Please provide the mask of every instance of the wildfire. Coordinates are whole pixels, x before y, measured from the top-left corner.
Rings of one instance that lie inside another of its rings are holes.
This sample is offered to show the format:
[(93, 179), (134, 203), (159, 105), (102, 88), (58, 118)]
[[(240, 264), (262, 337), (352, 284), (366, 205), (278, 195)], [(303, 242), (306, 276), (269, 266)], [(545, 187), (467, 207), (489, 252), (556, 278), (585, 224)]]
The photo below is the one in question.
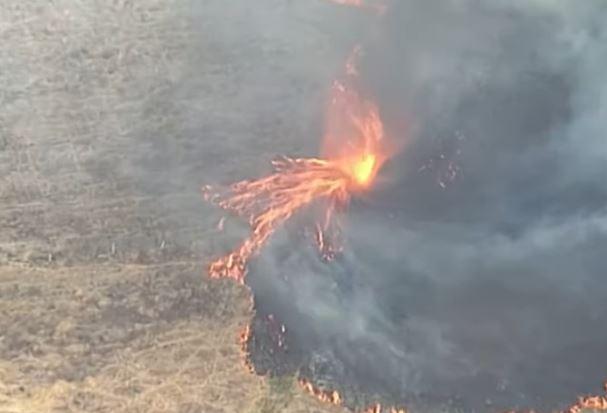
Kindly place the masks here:
[(249, 354), (248, 348), (248, 344), (251, 338), (252, 334), (250, 324), (246, 324), (239, 333), (238, 337), (238, 341), (242, 357), (245, 367), (250, 374), (255, 372), (254, 366), (251, 364)]
[(246, 180), (233, 184), (226, 190), (205, 186), (202, 191), (205, 199), (225, 210), (247, 219), (251, 229), (251, 235), (234, 251), (210, 264), (209, 273), (212, 278), (232, 278), (242, 283), (246, 277), (248, 261), (259, 252), (274, 232), (297, 212), (312, 204), (321, 204), (324, 208), (323, 218), (314, 226), (316, 244), (324, 259), (331, 260), (341, 249), (338, 240), (340, 232), (339, 213), (346, 208), (352, 195), (368, 189), (373, 183), (380, 168), (388, 157), (388, 150), (384, 135), (384, 130), (376, 104), (364, 98), (355, 90), (357, 75), (356, 62), (362, 51), (357, 46), (348, 60), (343, 80), (334, 82), (330, 92), (322, 151), (323, 158), (300, 158), (280, 157), (272, 162), (273, 173), (257, 180)]
[[(338, 406), (343, 406), (343, 400), (339, 392), (332, 390), (324, 390), (315, 386), (309, 381), (305, 379), (300, 379), (298, 382), (305, 391), (322, 402)], [(392, 407), (386, 407), (379, 403), (377, 403), (361, 411), (361, 413), (406, 413), (406, 410), (402, 408)]]
[(579, 413), (585, 410), (603, 411), (607, 411), (607, 381), (603, 384), (603, 388), (606, 394), (602, 396), (592, 396), (580, 397), (577, 402), (568, 409), (565, 413)]
[[(208, 273), (213, 278), (229, 277), (244, 284), (248, 261), (257, 254), (276, 230), (300, 210), (318, 202), (324, 208), (324, 212), (314, 227), (316, 244), (323, 258), (329, 260), (342, 250), (338, 242), (340, 231), (339, 213), (345, 209), (353, 195), (369, 189), (374, 182), (381, 167), (395, 149), (388, 146), (378, 108), (374, 102), (361, 96), (356, 86), (359, 73), (357, 62), (362, 54), (362, 50), (358, 45), (347, 60), (343, 78), (333, 83), (326, 113), (325, 133), (321, 153), (323, 158), (292, 158), (284, 156), (272, 161), (273, 172), (268, 176), (255, 180), (246, 180), (235, 183), (224, 190), (206, 186), (201, 190), (205, 199), (225, 210), (248, 220), (252, 233), (233, 251), (209, 264)], [(577, 402), (563, 413), (580, 413), (585, 410), (607, 411), (607, 381), (604, 385), (606, 395), (580, 397)], [(337, 391), (320, 389), (306, 379), (300, 379), (299, 383), (305, 391), (323, 402), (339, 406), (343, 405), (343, 398)], [(239, 334), (239, 344), (248, 372), (256, 371), (250, 361), (248, 347), (253, 333), (250, 325), (246, 325)], [(386, 9), (384, 5), (367, 3), (362, 0), (327, 0), (336, 4), (367, 9), (382, 14)], [(271, 315), (268, 320), (279, 348), (286, 348), (285, 340), (286, 326), (275, 327), (275, 319)], [(363, 413), (406, 413), (406, 409), (383, 406), (378, 403), (365, 409)], [(459, 170), (456, 164), (449, 164), (445, 176), (447, 181), (452, 181)], [(217, 225), (218, 232), (224, 229), (225, 217)], [(434, 164), (430, 163), (422, 169), (435, 170)], [(441, 174), (439, 182), (442, 188), (447, 186)]]
[(325, 403), (329, 403), (334, 405), (341, 406), (342, 404), (342, 400), (340, 394), (336, 391), (326, 390), (322, 390), (316, 387), (310, 382), (304, 379), (300, 379), (299, 383), (303, 388), (306, 392), (315, 397), (321, 401)]
[[(202, 190), (205, 199), (225, 210), (247, 219), (252, 233), (235, 250), (211, 263), (207, 271), (212, 278), (228, 277), (244, 284), (248, 261), (257, 254), (275, 231), (301, 209), (319, 202), (324, 208), (324, 214), (314, 227), (316, 244), (323, 257), (329, 260), (342, 250), (337, 241), (340, 232), (339, 213), (346, 208), (352, 195), (368, 189), (373, 183), (380, 169), (394, 149), (388, 147), (384, 135), (384, 129), (376, 103), (360, 96), (355, 85), (359, 73), (357, 63), (363, 49), (358, 45), (346, 61), (343, 79), (334, 82), (330, 92), (322, 151), (323, 158), (292, 158), (284, 156), (272, 161), (273, 173), (257, 180), (245, 180), (233, 184), (225, 190), (205, 186)], [(607, 411), (607, 381), (604, 385), (606, 395), (580, 397), (577, 402), (563, 413), (580, 413), (585, 410)], [(335, 390), (322, 390), (306, 379), (299, 379), (299, 383), (305, 391), (323, 402), (343, 407), (343, 397)], [(248, 372), (256, 372), (250, 360), (248, 346), (252, 336), (251, 325), (246, 325), (240, 332), (238, 341)], [(371, 4), (361, 0), (327, 0), (335, 4), (364, 8), (383, 14), (386, 9), (385, 4)], [(286, 348), (284, 337), (287, 328), (282, 324), (278, 327), (272, 315), (268, 319), (269, 327), (277, 342), (278, 348)], [(364, 409), (361, 413), (406, 413), (407, 409), (383, 406), (378, 403)], [(450, 163), (447, 169), (446, 179), (452, 182), (458, 171), (457, 166)], [(218, 231), (224, 230), (225, 218), (221, 218), (217, 226)], [(433, 162), (421, 168), (435, 170)], [(445, 181), (441, 174), (439, 184), (445, 189)]]

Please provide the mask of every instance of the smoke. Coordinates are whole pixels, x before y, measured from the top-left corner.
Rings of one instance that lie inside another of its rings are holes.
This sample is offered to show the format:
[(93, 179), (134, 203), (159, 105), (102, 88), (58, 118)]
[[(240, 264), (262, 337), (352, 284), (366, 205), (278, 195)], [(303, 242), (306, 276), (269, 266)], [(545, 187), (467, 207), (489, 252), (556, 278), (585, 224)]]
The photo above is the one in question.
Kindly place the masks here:
[(581, 394), (596, 390), (607, 376), (605, 317), (602, 307), (607, 298), (603, 281), (607, 243), (607, 145), (603, 135), (607, 125), (607, 85), (603, 69), (607, 60), (607, 8), (602, 1), (521, 1), (395, 1), (383, 20), (367, 33), (363, 71), (367, 92), (377, 99), (393, 139), (408, 139), (407, 149), (383, 171), (391, 180), (354, 205), (348, 216), (346, 253), (339, 262), (329, 265), (318, 262), (312, 251), (302, 251), (301, 240), (276, 239), (271, 249), (255, 264), (251, 281), (261, 314), (274, 313), (288, 326), (304, 373), (341, 390), (351, 404), (361, 404), (358, 394), (377, 395), (387, 402), (405, 402), (416, 406), (456, 404), (465, 409), (562, 408)]
[[(294, 225), (281, 232), (250, 268), (250, 283), (255, 294), (258, 317), (253, 358), (259, 371), (290, 373), (299, 370), (319, 384), (339, 389), (349, 405), (363, 405), (372, 399), (417, 406), (455, 404), (467, 410), (562, 407), (583, 393), (594, 392), (607, 377), (605, 311), (607, 288), (602, 280), (607, 262), (607, 142), (603, 136), (607, 127), (607, 4), (601, 0), (393, 0), (383, 18), (320, 1), (270, 0), (211, 0), (193, 3), (186, 12), (194, 30), (185, 47), (191, 60), (175, 74), (173, 84), (155, 100), (171, 131), (146, 129), (131, 150), (135, 179), (145, 193), (193, 193), (187, 202), (169, 198), (161, 206), (171, 218), (192, 229), (184, 243), (202, 237), (219, 239), (217, 232), (198, 233), (220, 216), (197, 197), (202, 184), (225, 183), (267, 172), (267, 162), (276, 154), (315, 156), (321, 144), (325, 94), (354, 45), (362, 41), (364, 53), (360, 67), (364, 94), (377, 101), (390, 138), (408, 145), (381, 171), (382, 183), (364, 197), (355, 200), (347, 215), (345, 255), (332, 264), (322, 263)], [(264, 317), (271, 313), (286, 326), (289, 349), (264, 358)], [(204, 246), (205, 259), (225, 252), (224, 245)], [(228, 222), (227, 231), (235, 243), (240, 235)]]

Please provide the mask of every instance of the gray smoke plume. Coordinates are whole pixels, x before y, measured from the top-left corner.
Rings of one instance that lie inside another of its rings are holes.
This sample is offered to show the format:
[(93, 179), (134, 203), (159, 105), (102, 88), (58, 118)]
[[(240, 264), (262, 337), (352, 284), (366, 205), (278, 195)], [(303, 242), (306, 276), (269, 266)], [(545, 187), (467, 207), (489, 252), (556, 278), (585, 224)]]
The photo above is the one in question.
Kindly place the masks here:
[(607, 288), (604, 284), (607, 244), (607, 146), (603, 132), (607, 129), (607, 24), (607, 5), (601, 1), (519, 2), (456, 0), (452, 1), (395, 1), (384, 18), (371, 29), (360, 30), (366, 36), (362, 75), (367, 93), (378, 101), (391, 138), (407, 140), (406, 150), (395, 157), (382, 173), (390, 179), (364, 198), (356, 200), (348, 216), (346, 254), (330, 266), (319, 262), (312, 251), (303, 251), (299, 243), (279, 238), (255, 265), (251, 280), (261, 313), (276, 313), (289, 329), (307, 374), (340, 389), (355, 406), (359, 392), (388, 401), (423, 406), (455, 404), (468, 411), (520, 408), (563, 408), (580, 394), (592, 392), (607, 378), (605, 315)]
[[(210, 0), (191, 3), (190, 17), (197, 34), (191, 40), (191, 66), (182, 68), (180, 85), (161, 97), (167, 113), (180, 126), (178, 136), (167, 139), (161, 131), (146, 131), (145, 145), (134, 148), (146, 192), (190, 188), (193, 193), (203, 184), (224, 183), (268, 172), (267, 162), (276, 154), (315, 156), (320, 143), (325, 94), (353, 47), (361, 42), (365, 52), (361, 62), (362, 92), (377, 101), (390, 138), (407, 145), (387, 163), (374, 190), (353, 202), (347, 216), (345, 254), (334, 263), (321, 262), (310, 243), (300, 237), (297, 224), (281, 231), (251, 267), (250, 282), (255, 294), (260, 326), (253, 357), (259, 370), (279, 373), (299, 371), (323, 385), (341, 390), (348, 404), (361, 406), (373, 399), (422, 407), (454, 404), (468, 411), (562, 407), (584, 393), (598, 391), (607, 374), (606, 286), (607, 242), (607, 76), (607, 3), (601, 0), (393, 0), (382, 17), (316, 0)], [(289, 350), (264, 359), (263, 319), (271, 313), (286, 326)], [(196, 198), (187, 205), (171, 202), (170, 214), (186, 214), (194, 226), (203, 208)], [(244, 233), (228, 225), (231, 243)], [(220, 254), (233, 244), (224, 243), (206, 255)], [(210, 206), (203, 213), (220, 218)]]

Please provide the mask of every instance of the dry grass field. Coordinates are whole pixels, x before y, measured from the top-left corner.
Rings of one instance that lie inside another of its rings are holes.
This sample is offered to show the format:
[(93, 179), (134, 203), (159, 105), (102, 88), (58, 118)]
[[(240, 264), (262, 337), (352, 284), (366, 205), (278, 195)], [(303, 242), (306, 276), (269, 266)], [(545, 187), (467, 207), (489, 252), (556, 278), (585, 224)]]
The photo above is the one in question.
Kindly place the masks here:
[(183, 263), (153, 265), (105, 265), (50, 269), (17, 267), (2, 269), (2, 360), (0, 364), (0, 412), (275, 412), (284, 411), (303, 412), (326, 411), (325, 407), (303, 394), (291, 380), (268, 381), (249, 374), (244, 370), (236, 336), (248, 317), (247, 297), (244, 291), (229, 284), (201, 282), (194, 265)]
[[(189, 48), (213, 44), (190, 40), (200, 35), (188, 17), (192, 10), (183, 2), (160, 0), (11, 0), (0, 3), (0, 254), (0, 413), (93, 412), (254, 413), (331, 411), (302, 393), (292, 380), (267, 380), (248, 374), (243, 367), (237, 337), (250, 315), (248, 292), (228, 282), (212, 282), (203, 277), (203, 261), (213, 250), (212, 237), (217, 214), (203, 206), (196, 188), (205, 181), (196, 173), (214, 170), (217, 176), (236, 169), (237, 160), (217, 157), (218, 147), (209, 144), (194, 156), (207, 152), (208, 158), (191, 161), (191, 173), (178, 168), (189, 155), (191, 118), (206, 112), (220, 134), (222, 125), (234, 129), (224, 112), (239, 85), (227, 86), (238, 65), (215, 51), (215, 58), (194, 62)], [(181, 82), (195, 74), (199, 89), (212, 94), (213, 109), (204, 110), (204, 96), (189, 97)], [(221, 2), (203, 2), (197, 8), (204, 23), (206, 7), (217, 11)], [(253, 157), (268, 147), (251, 148)]]

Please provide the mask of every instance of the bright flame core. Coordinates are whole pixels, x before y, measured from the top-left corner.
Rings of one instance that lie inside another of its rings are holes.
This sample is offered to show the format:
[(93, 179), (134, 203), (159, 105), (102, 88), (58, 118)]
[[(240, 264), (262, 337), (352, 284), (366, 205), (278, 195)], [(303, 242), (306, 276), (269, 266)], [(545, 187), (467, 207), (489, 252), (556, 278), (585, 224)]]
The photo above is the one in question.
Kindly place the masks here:
[(353, 169), (353, 175), (356, 182), (361, 186), (366, 187), (372, 180), (374, 167), (377, 159), (374, 154), (364, 154), (360, 160), (354, 164)]
[[(388, 147), (384, 134), (384, 130), (377, 105), (373, 102), (365, 99), (351, 87), (347, 87), (344, 83), (336, 81), (331, 89), (331, 94), (326, 113), (325, 135), (323, 139), (322, 152), (323, 157), (336, 162), (339, 166), (351, 179), (351, 185), (350, 190), (357, 191), (367, 189), (372, 185), (379, 170), (388, 157)], [(358, 71), (351, 69), (356, 67), (355, 61), (360, 55), (360, 49), (356, 48), (346, 64), (347, 79), (351, 85), (356, 82)]]
[(355, 64), (362, 50), (357, 47), (346, 63), (344, 80), (334, 82), (326, 111), (326, 122), (322, 150), (323, 159), (308, 158), (302, 159), (283, 157), (273, 162), (274, 172), (266, 177), (251, 181), (246, 180), (233, 184), (226, 190), (220, 190), (207, 186), (202, 189), (205, 199), (228, 211), (247, 219), (251, 228), (251, 235), (234, 251), (212, 262), (209, 267), (209, 274), (214, 278), (227, 277), (243, 282), (247, 272), (247, 264), (250, 258), (256, 255), (276, 229), (292, 217), (295, 213), (312, 204), (318, 204), (323, 207), (324, 212), (314, 227), (314, 239), (323, 258), (330, 260), (341, 251), (339, 239), (341, 232), (339, 213), (346, 208), (352, 194), (367, 190), (373, 183), (379, 170), (387, 157), (383, 126), (377, 106), (371, 101), (364, 99), (355, 89), (358, 72)]

